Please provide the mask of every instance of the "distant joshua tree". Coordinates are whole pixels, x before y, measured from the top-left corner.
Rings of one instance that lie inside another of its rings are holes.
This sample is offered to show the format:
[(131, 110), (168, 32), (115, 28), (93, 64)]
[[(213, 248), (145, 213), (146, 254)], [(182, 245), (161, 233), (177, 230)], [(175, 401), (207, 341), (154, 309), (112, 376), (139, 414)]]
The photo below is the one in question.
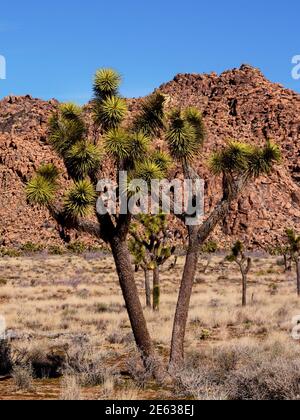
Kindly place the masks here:
[(293, 229), (287, 229), (286, 232), (287, 239), (288, 245), (288, 250), (291, 260), (295, 263), (297, 276), (297, 293), (299, 298), (300, 296), (300, 238)]
[(246, 256), (244, 253), (244, 247), (242, 243), (243, 242), (237, 241), (233, 247), (229, 256), (226, 257), (227, 261), (231, 262), (235, 262), (239, 267), (242, 277), (242, 306), (247, 306), (247, 286), (248, 284), (247, 277), (251, 268), (252, 262), (251, 258)]
[[(26, 188), (28, 202), (46, 207), (58, 225), (61, 238), (69, 242), (71, 230), (85, 232), (108, 244), (111, 248), (128, 313), (137, 346), (141, 353), (145, 366), (149, 366), (149, 359), (157, 360), (153, 343), (150, 337), (135, 281), (128, 245), (128, 237), (132, 220), (132, 214), (103, 215), (97, 211), (96, 200), (96, 185), (102, 171), (104, 160), (103, 156), (110, 157), (117, 180), (120, 171), (129, 171), (132, 177), (140, 179), (150, 183), (152, 179), (160, 180), (168, 176), (170, 157), (179, 165), (185, 178), (194, 179), (200, 177), (193, 167), (193, 162), (198, 161), (205, 137), (205, 131), (201, 113), (193, 107), (166, 112), (166, 96), (158, 91), (143, 101), (138, 114), (131, 120), (126, 120), (127, 108), (126, 101), (119, 95), (120, 75), (112, 69), (101, 69), (96, 74), (94, 82), (94, 98), (92, 103), (94, 122), (94, 134), (90, 140), (81, 107), (71, 104), (62, 104), (52, 117), (49, 126), (49, 141), (54, 149), (62, 159), (71, 183), (70, 189), (64, 194), (59, 193), (59, 173), (56, 167), (51, 164), (41, 167)], [(222, 197), (206, 220), (198, 226), (189, 226), (187, 222), (191, 215), (183, 214), (175, 215), (185, 225), (188, 236), (188, 246), (185, 266), (182, 278), (173, 328), (170, 362), (170, 368), (180, 369), (184, 360), (184, 343), (190, 302), (198, 261), (202, 246), (219, 223), (228, 215), (231, 205), (252, 181), (263, 174), (269, 174), (274, 164), (280, 161), (280, 152), (277, 146), (268, 141), (263, 147), (253, 146), (231, 140), (223, 149), (214, 153), (211, 159), (210, 166), (213, 174), (222, 177), (223, 192)], [(152, 142), (157, 138), (165, 140), (169, 153), (159, 152)], [(156, 378), (161, 378), (162, 370), (160, 362), (155, 362), (153, 371)], [(123, 186), (119, 185), (117, 189), (117, 197), (120, 201)], [(94, 220), (88, 217), (91, 211), (94, 215)]]
[(216, 242), (212, 241), (208, 241), (202, 246), (201, 253), (205, 255), (207, 255), (207, 262), (202, 272), (204, 274), (206, 273), (209, 267), (212, 260), (212, 256), (216, 253), (218, 249), (218, 245)]
[(131, 225), (130, 232), (132, 238), (130, 242), (130, 250), (135, 259), (135, 264), (138, 269), (139, 265), (144, 271), (145, 275), (145, 279), (146, 299), (147, 307), (151, 307), (151, 289), (149, 275), (149, 271), (153, 271), (153, 311), (159, 311), (160, 303), (160, 296), (161, 292), (160, 285), (160, 267), (164, 264), (175, 254), (176, 248), (174, 244), (174, 236), (168, 229), (167, 218), (165, 214), (160, 214), (156, 216), (146, 215), (141, 215), (136, 218), (138, 223), (134, 223)]

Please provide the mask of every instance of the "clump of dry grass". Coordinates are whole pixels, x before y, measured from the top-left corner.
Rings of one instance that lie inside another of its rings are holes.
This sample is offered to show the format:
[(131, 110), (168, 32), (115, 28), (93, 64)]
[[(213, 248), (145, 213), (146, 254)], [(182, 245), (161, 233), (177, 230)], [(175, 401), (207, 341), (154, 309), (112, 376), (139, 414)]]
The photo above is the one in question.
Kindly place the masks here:
[(284, 359), (279, 359), (271, 362), (265, 361), (260, 366), (250, 364), (232, 373), (225, 385), (228, 390), (229, 398), (235, 400), (300, 400), (300, 361), (291, 361)]
[(67, 401), (77, 401), (82, 400), (82, 395), (80, 383), (79, 378), (74, 375), (66, 375), (62, 378), (61, 383), (61, 385), (60, 400)]
[(31, 391), (33, 388), (33, 381), (34, 379), (32, 366), (30, 365), (15, 365), (12, 372), (12, 377), (17, 390), (27, 391)]

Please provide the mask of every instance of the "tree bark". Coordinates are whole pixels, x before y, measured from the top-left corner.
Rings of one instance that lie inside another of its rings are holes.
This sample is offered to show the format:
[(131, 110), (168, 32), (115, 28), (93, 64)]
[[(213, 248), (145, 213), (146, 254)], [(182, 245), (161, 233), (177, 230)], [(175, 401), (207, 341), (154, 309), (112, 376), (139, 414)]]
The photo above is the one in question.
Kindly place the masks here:
[(157, 312), (159, 311), (160, 307), (160, 274), (159, 267), (156, 267), (153, 272), (153, 310)]
[(247, 276), (243, 270), (242, 273), (242, 305), (244, 307), (248, 306), (247, 305)]
[(146, 300), (146, 304), (147, 308), (151, 308), (152, 307), (151, 300), (151, 289), (150, 278), (150, 274), (148, 269), (146, 269), (144, 270), (145, 280), (145, 288)]
[(110, 239), (110, 243), (120, 283), (123, 294), (136, 343), (138, 348), (141, 353), (145, 367), (149, 367), (149, 360), (151, 360), (153, 367), (153, 373), (156, 379), (162, 380), (163, 375), (163, 371), (160, 363), (156, 360), (154, 348), (148, 331), (147, 326), (134, 277), (134, 275), (130, 260), (130, 255), (126, 241), (122, 240), (116, 234)]
[(193, 238), (190, 237), (189, 242), (189, 246), (186, 258), (182, 281), (179, 293), (176, 312), (174, 322), (172, 340), (171, 346), (170, 365), (171, 370), (179, 368), (184, 364), (184, 343), (189, 309), (191, 297), (199, 256), (199, 252), (195, 246)]
[(231, 203), (236, 199), (245, 186), (247, 181), (247, 177), (242, 177), (234, 184), (230, 183), (224, 173), (223, 182), (223, 197), (208, 218), (198, 230), (197, 227), (188, 227), (189, 237), (189, 248), (187, 253), (185, 266), (181, 284), (174, 322), (171, 349), (169, 369), (180, 368), (184, 362), (184, 342), (190, 302), (199, 256), (200, 248), (218, 224), (226, 217), (229, 212)]

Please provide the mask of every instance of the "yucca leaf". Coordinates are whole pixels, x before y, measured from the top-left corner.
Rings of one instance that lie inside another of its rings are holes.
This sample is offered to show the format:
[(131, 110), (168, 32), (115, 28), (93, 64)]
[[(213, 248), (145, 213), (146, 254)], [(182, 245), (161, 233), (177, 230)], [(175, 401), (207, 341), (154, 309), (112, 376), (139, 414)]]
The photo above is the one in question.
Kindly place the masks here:
[(57, 180), (59, 176), (59, 169), (52, 163), (48, 163), (50, 164), (43, 164), (37, 171), (37, 175), (39, 175), (47, 180), (51, 183), (55, 183)]
[(99, 148), (91, 143), (85, 141), (81, 141), (72, 146), (70, 150), (66, 153), (66, 164), (68, 171), (69, 175), (75, 180), (80, 180), (85, 178), (98, 168), (101, 161), (101, 153)]
[(139, 131), (129, 136), (129, 145), (130, 149), (129, 154), (130, 158), (133, 162), (137, 162), (144, 159), (147, 155), (150, 143), (150, 139), (149, 137), (145, 132)]
[(116, 71), (110, 68), (104, 68), (98, 70), (95, 75), (94, 82), (94, 91), (96, 98), (105, 99), (112, 96), (117, 96), (119, 87), (121, 82), (121, 78), (120, 74)]
[(119, 160), (127, 159), (130, 155), (131, 150), (131, 146), (128, 133), (122, 129), (111, 129), (107, 134), (105, 138), (105, 149), (114, 159)]
[(168, 153), (161, 151), (158, 150), (153, 153), (152, 152), (151, 159), (163, 172), (167, 172), (170, 168), (173, 162), (171, 157)]
[(115, 96), (109, 96), (102, 101), (94, 101), (93, 114), (94, 122), (99, 125), (102, 126), (105, 131), (118, 127), (125, 117), (127, 112), (127, 105), (125, 100), (119, 97)]
[(164, 128), (164, 107), (166, 100), (166, 96), (158, 91), (153, 94), (143, 101), (140, 113), (136, 118), (133, 125), (135, 130), (139, 131), (143, 131), (149, 135), (156, 135), (160, 130)]
[(189, 107), (184, 110), (184, 119), (194, 127), (197, 141), (197, 143), (202, 146), (204, 142), (205, 138), (206, 130), (205, 132), (205, 127), (202, 116), (200, 112), (197, 108), (193, 107)]
[(95, 204), (96, 198), (96, 192), (94, 186), (90, 182), (86, 180), (82, 180), (75, 183), (75, 184), (67, 194), (65, 201), (65, 212), (69, 217), (78, 218), (87, 216), (90, 212), (92, 208)]
[(82, 108), (79, 106), (73, 103), (64, 103), (59, 106), (59, 110), (63, 118), (71, 120), (75, 120), (81, 117), (82, 112)]
[(145, 181), (150, 185), (152, 180), (160, 180), (164, 178), (165, 174), (158, 165), (153, 162), (151, 160), (147, 160), (136, 165), (135, 176), (137, 179), (141, 179)]
[(213, 173), (216, 175), (223, 173), (230, 172), (243, 173), (247, 171), (249, 167), (249, 160), (253, 152), (253, 148), (247, 144), (231, 140), (225, 148), (221, 151), (217, 152), (213, 154), (210, 160), (210, 167)]
[(86, 133), (86, 128), (84, 122), (79, 118), (74, 119), (64, 118), (58, 114), (54, 114), (51, 118), (49, 124), (49, 142), (60, 156), (65, 157), (66, 152), (70, 149), (72, 145), (83, 139)]
[(27, 200), (32, 204), (43, 206), (48, 206), (53, 200), (55, 195), (56, 185), (47, 179), (40, 175), (36, 175), (33, 179), (29, 181), (26, 187), (26, 192)]

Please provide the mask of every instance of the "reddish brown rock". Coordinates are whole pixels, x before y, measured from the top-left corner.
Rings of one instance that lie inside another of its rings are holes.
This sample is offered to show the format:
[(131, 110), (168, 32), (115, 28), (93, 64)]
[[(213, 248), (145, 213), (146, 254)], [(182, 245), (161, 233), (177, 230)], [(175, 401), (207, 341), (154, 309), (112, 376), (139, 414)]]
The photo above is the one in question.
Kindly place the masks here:
[[(235, 138), (261, 145), (267, 137), (274, 140), (281, 146), (283, 157), (283, 164), (274, 170), (269, 178), (263, 178), (255, 182), (232, 207), (230, 215), (214, 236), (225, 245), (238, 237), (254, 247), (273, 244), (281, 238), (286, 227), (300, 227), (300, 160), (299, 156), (300, 116), (300, 95), (277, 84), (269, 82), (258, 69), (245, 65), (239, 69), (228, 71), (219, 76), (214, 73), (209, 75), (187, 74), (176, 75), (175, 79), (159, 88), (170, 97), (170, 105), (175, 106), (180, 105), (184, 106), (191, 105), (197, 106), (203, 114), (208, 134), (201, 161), (198, 166), (199, 173), (206, 179), (206, 212), (210, 211), (220, 197), (220, 181), (210, 175), (206, 163), (211, 152), (222, 145), (229, 138)], [(0, 213), (1, 219), (0, 236), (6, 245), (18, 245), (28, 241), (48, 243), (58, 242), (55, 225), (46, 212), (28, 207), (24, 195), (24, 185), (40, 163), (54, 161), (61, 165), (47, 143), (47, 123), (49, 116), (58, 104), (55, 100), (47, 102), (29, 97), (15, 97), (11, 96), (0, 101)], [(140, 103), (139, 99), (129, 100), (129, 108), (134, 114)]]

